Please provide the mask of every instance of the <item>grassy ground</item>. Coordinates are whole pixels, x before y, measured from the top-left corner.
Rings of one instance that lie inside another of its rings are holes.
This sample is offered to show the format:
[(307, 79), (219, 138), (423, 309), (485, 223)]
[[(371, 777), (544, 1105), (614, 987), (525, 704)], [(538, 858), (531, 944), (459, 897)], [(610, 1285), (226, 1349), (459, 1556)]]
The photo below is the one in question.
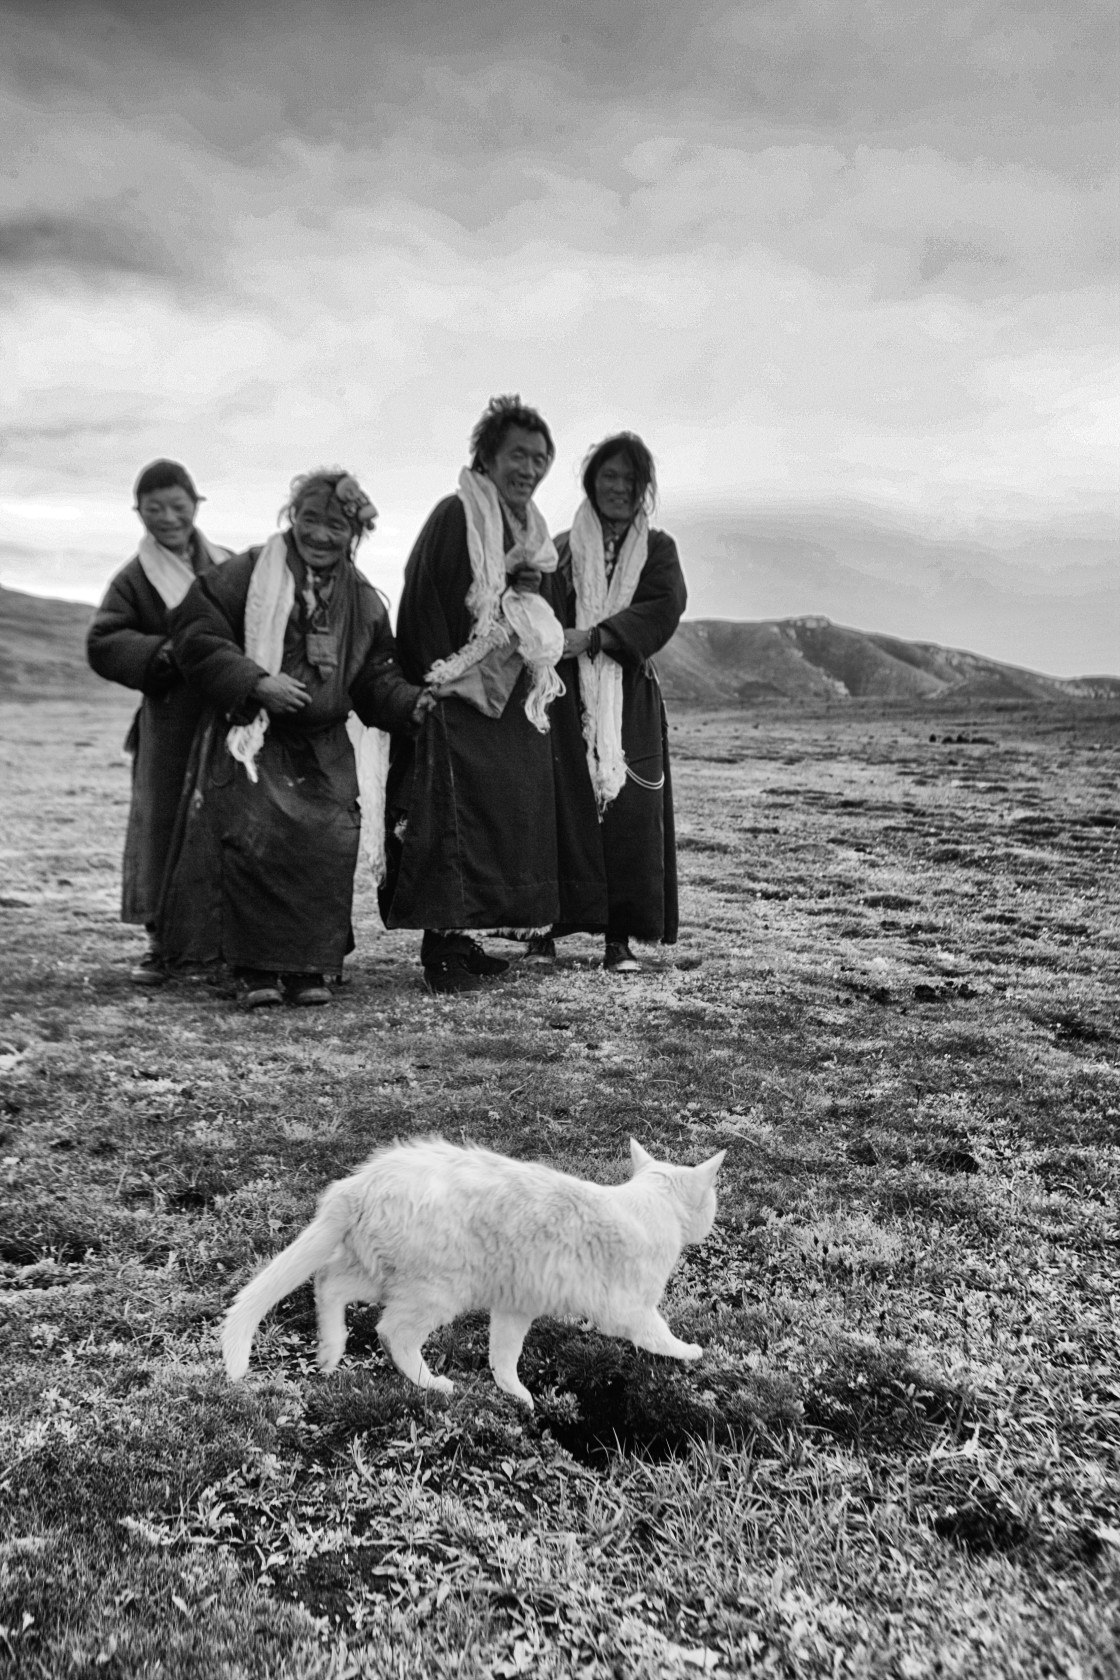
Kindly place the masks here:
[[(675, 731), (685, 935), (632, 982), (601, 974), (592, 941), (573, 941), (555, 974), (522, 971), (483, 997), (434, 1001), (417, 987), (416, 937), (381, 934), (365, 885), (349, 982), (330, 1010), (243, 1017), (222, 988), (197, 982), (143, 996), (125, 982), (137, 935), (114, 920), (127, 776), (118, 751), (127, 715), (109, 694), (101, 707), (5, 706), (2, 711), (0, 1131), (0, 1465), (0, 1666), (16, 1676), (853, 1676), (1115, 1676), (1120, 1670), (1120, 1032), (1120, 718), (1116, 711), (766, 711), (679, 720)], [(467, 1318), (432, 1339), (428, 1360), (461, 1383), (451, 1403), (427, 1403), (385, 1363), (368, 1310), (352, 1311), (350, 1354), (330, 1379), (314, 1371), (310, 1291), (298, 1292), (262, 1328), (247, 1383), (226, 1385), (214, 1326), (237, 1285), (306, 1221), (320, 1187), (387, 1140), (435, 1129), (606, 1180), (622, 1175), (628, 1135), (680, 1161), (728, 1146), (717, 1229), (670, 1281), (667, 1318), (708, 1352), (687, 1370), (567, 1324), (537, 1323), (521, 1365), (539, 1408), (529, 1420), (490, 1383), (483, 1322)]]

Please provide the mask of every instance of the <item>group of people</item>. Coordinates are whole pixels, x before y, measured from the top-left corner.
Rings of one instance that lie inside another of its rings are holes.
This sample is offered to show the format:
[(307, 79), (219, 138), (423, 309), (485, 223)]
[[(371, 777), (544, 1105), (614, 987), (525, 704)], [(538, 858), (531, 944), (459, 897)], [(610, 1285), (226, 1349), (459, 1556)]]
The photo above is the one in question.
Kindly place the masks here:
[(236, 557), (201, 536), (196, 485), (180, 463), (160, 459), (140, 473), (134, 497), (144, 532), (136, 556), (113, 578), (88, 635), (93, 670), (144, 695), (129, 737), (134, 779), (123, 866), (122, 919), (146, 926), (150, 945), (131, 978), (155, 986), (177, 972), (228, 964), (245, 1007), (325, 1004), (354, 941), (350, 914), (361, 839), (379, 878), (379, 905), (387, 927), (423, 930), (419, 957), (431, 992), (474, 991), (510, 969), (474, 936), (489, 932), (523, 941), (528, 963), (554, 963), (557, 939), (579, 931), (603, 936), (605, 968), (625, 975), (641, 968), (629, 941), (676, 941), (678, 917), (672, 799), (665, 713), (651, 658), (674, 634), (687, 598), (674, 540), (649, 524), (656, 498), (655, 462), (639, 436), (619, 431), (589, 451), (572, 527), (553, 541), (533, 498), (556, 453), (542, 416), (515, 397), (493, 398), (472, 433), (470, 463), (424, 524), (406, 566), (395, 639), (383, 599), (355, 567), (356, 550), (378, 513), (353, 474), (331, 467), (296, 478), (274, 535)]

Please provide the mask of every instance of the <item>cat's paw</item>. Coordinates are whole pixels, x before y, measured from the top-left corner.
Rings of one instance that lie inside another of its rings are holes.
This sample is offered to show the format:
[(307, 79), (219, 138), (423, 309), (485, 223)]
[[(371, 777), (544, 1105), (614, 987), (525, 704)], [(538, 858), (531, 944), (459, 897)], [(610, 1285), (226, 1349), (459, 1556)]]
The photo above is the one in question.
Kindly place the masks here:
[(455, 1386), (452, 1380), (445, 1377), (430, 1374), (427, 1381), (422, 1385), (428, 1390), (441, 1395), (448, 1396), (454, 1392)]
[(697, 1361), (702, 1358), (704, 1349), (698, 1344), (692, 1343), (681, 1343), (678, 1357), (687, 1361)]
[(495, 1374), (495, 1380), (498, 1387), (504, 1392), (524, 1406), (530, 1411), (534, 1411), (534, 1402), (530, 1391), (516, 1379), (510, 1380), (503, 1380)]
[(324, 1373), (328, 1374), (334, 1371), (340, 1363), (344, 1350), (345, 1344), (337, 1346), (320, 1343), (317, 1352), (317, 1362), (320, 1368)]

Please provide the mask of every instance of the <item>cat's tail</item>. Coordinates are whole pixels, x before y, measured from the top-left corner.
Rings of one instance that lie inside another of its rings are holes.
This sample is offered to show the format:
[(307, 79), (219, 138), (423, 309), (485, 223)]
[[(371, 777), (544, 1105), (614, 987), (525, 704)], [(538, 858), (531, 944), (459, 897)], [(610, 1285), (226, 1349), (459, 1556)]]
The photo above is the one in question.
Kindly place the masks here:
[(231, 1382), (243, 1376), (248, 1366), (253, 1338), (258, 1323), (268, 1310), (310, 1277), (331, 1258), (344, 1234), (348, 1221), (346, 1205), (337, 1197), (320, 1209), (316, 1217), (301, 1234), (240, 1291), (226, 1314), (221, 1335), (224, 1363)]

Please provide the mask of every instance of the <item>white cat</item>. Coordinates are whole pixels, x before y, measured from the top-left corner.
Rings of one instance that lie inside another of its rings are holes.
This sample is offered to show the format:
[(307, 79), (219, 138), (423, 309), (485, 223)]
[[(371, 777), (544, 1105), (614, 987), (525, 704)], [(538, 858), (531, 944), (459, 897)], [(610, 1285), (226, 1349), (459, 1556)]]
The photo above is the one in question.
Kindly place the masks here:
[(422, 1346), (433, 1329), (468, 1310), (490, 1310), (489, 1360), (497, 1385), (531, 1408), (533, 1398), (518, 1378), (517, 1365), (526, 1333), (537, 1315), (588, 1317), (605, 1334), (627, 1337), (644, 1350), (685, 1360), (700, 1359), (701, 1346), (677, 1340), (657, 1309), (661, 1294), (684, 1245), (701, 1242), (712, 1228), (716, 1210), (715, 1181), (725, 1151), (692, 1168), (659, 1163), (632, 1139), (633, 1176), (623, 1185), (602, 1186), (545, 1167), (434, 1139), (379, 1150), (354, 1174), (327, 1187), (311, 1225), (240, 1292), (227, 1314), (221, 1335), (225, 1364), (231, 1380), (247, 1370), (254, 1330), (266, 1311), (314, 1273), (321, 1367), (335, 1369), (346, 1345), (345, 1307), (352, 1300), (384, 1303), (377, 1334), (399, 1370), (417, 1385), (448, 1394), (453, 1383), (429, 1371)]

